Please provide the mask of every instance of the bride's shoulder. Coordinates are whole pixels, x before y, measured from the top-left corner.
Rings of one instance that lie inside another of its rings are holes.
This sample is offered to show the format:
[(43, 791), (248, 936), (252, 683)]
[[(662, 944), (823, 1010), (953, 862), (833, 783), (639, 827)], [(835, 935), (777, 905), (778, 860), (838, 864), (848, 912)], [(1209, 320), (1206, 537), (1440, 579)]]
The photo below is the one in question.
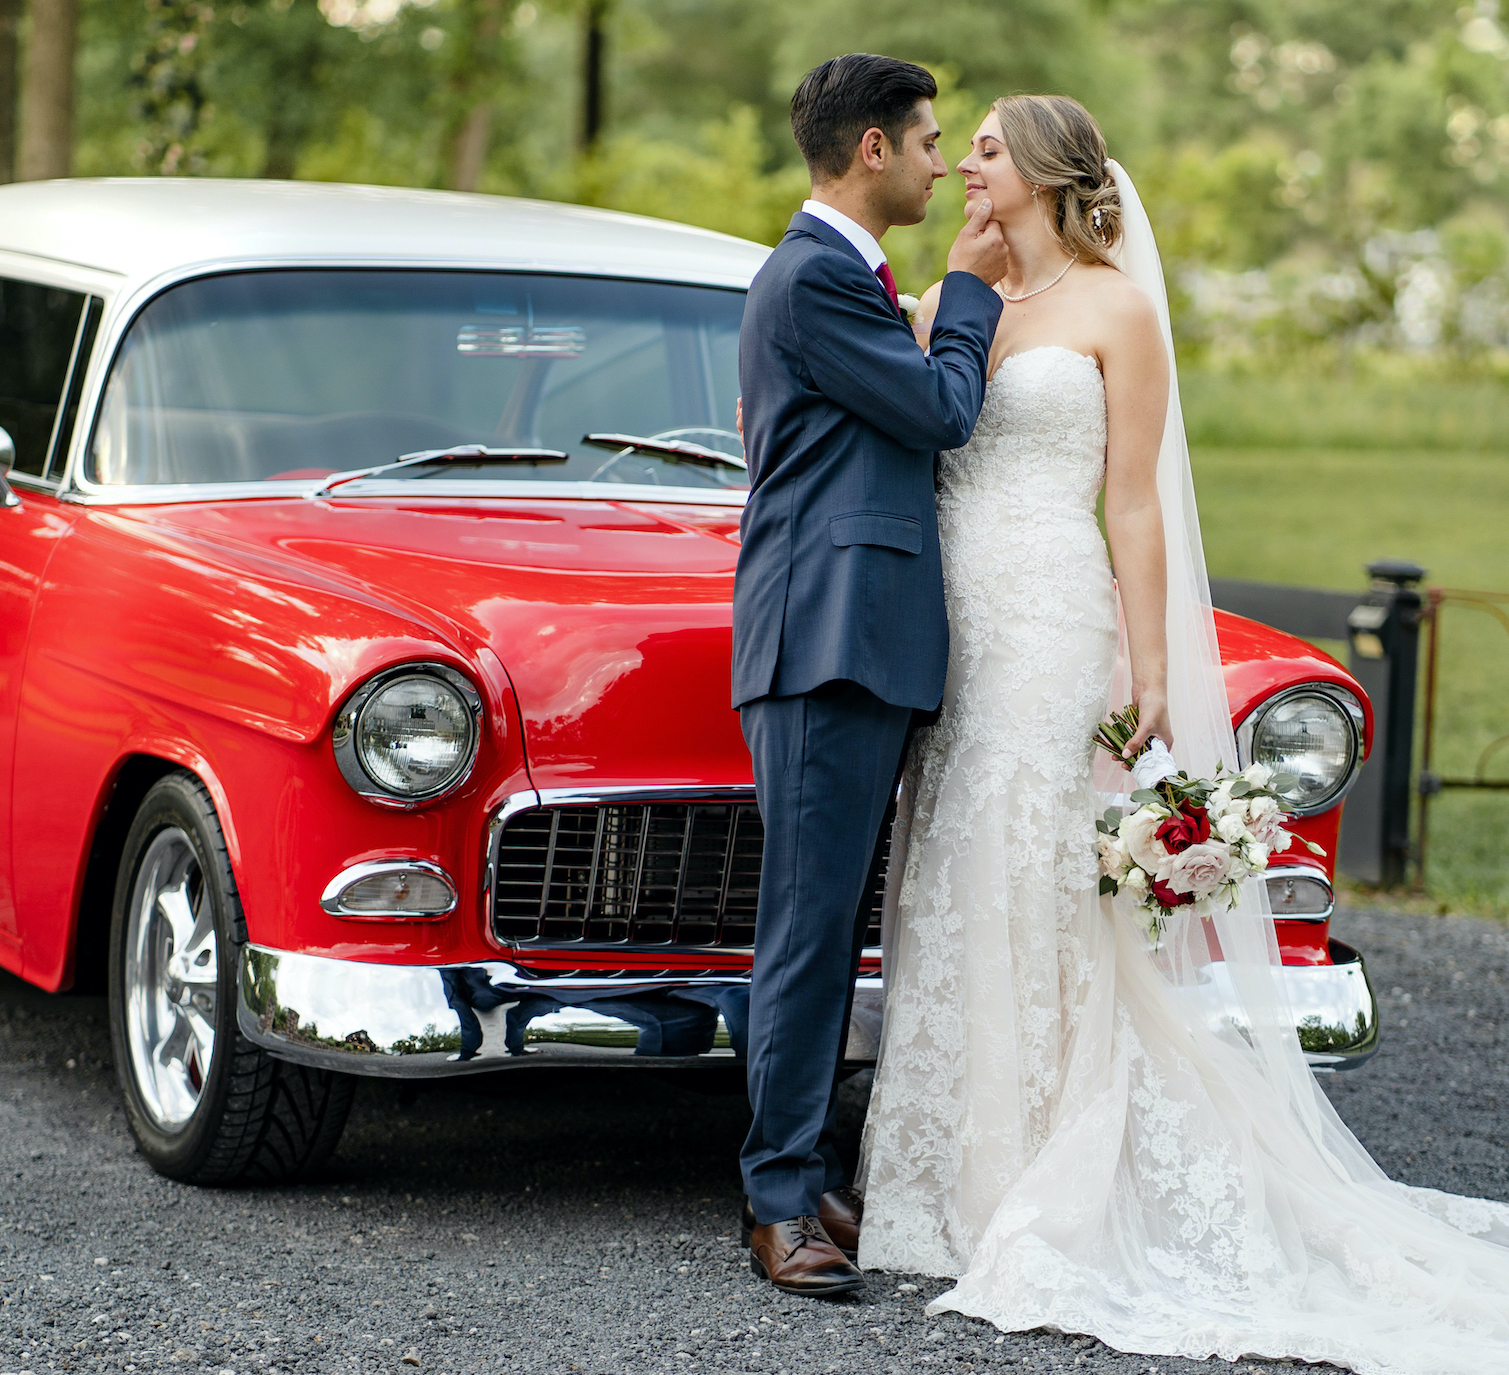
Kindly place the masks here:
[(1158, 315), (1153, 302), (1146, 292), (1128, 277), (1114, 267), (1096, 264), (1086, 274), (1086, 284), (1092, 293), (1096, 312), (1116, 335), (1136, 341), (1149, 341), (1160, 333)]

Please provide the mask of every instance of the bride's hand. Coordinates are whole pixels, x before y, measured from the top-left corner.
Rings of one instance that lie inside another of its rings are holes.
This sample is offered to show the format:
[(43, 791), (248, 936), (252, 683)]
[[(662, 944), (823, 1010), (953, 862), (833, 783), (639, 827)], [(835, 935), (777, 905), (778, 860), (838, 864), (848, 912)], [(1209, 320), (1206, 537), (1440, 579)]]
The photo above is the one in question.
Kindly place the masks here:
[(1139, 728), (1126, 747), (1124, 757), (1131, 759), (1156, 734), (1172, 752), (1174, 739), (1169, 718), (1166, 692), (1161, 689), (1149, 688), (1136, 693), (1134, 697), (1139, 713)]

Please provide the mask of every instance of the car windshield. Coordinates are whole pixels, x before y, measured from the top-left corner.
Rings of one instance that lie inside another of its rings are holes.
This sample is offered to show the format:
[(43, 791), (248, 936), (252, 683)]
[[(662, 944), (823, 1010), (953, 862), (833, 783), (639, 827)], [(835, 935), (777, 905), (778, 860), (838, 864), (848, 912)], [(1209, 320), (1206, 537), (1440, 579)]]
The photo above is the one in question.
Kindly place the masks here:
[(113, 366), (90, 449), (89, 476), (103, 485), (246, 483), (314, 478), (390, 462), (406, 453), (464, 446), (563, 451), (568, 460), (422, 464), (382, 476), (408, 480), (578, 480), (685, 487), (748, 487), (742, 467), (586, 444), (584, 435), (607, 433), (693, 445), (738, 457), (742, 451), (735, 429), (738, 333), (745, 296), (741, 291), (609, 279), (504, 273), (388, 270), (286, 270), (211, 276), (176, 286), (153, 300), (132, 325)]

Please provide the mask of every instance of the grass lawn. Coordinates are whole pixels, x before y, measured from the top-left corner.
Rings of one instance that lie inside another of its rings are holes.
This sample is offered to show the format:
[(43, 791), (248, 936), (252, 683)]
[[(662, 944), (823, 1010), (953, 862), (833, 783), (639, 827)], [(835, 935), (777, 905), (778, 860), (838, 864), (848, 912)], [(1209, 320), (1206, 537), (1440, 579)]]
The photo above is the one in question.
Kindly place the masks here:
[[(1426, 585), (1509, 592), (1509, 429), (1501, 449), (1277, 448), (1195, 447), (1193, 461), (1207, 561), (1211, 575), (1350, 590), (1366, 586), (1365, 562), (1384, 556), (1408, 557), (1429, 569)], [(1472, 775), (1482, 749), (1509, 731), (1509, 632), (1483, 610), (1447, 605), (1442, 614), (1436, 769), (1449, 775)], [(1432, 895), (1455, 906), (1509, 913), (1509, 793), (1446, 792), (1432, 803), (1428, 886)], [(1509, 777), (1508, 745), (1490, 766), (1489, 776)]]

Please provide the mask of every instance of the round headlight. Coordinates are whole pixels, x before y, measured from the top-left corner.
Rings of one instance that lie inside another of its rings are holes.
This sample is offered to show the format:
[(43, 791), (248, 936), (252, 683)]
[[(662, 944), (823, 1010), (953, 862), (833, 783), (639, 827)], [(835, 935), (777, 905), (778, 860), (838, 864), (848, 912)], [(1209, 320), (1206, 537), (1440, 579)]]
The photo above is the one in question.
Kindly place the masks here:
[(440, 796), (458, 785), (469, 773), (477, 751), (481, 703), (477, 693), (463, 675), (443, 665), (414, 665), (382, 673), (357, 691), (335, 719), (333, 739), (337, 763), (349, 783), (370, 801), (408, 807)]
[(1291, 774), (1299, 781), (1287, 797), (1301, 813), (1321, 810), (1336, 800), (1351, 782), (1358, 756), (1359, 734), (1349, 710), (1331, 694), (1318, 691), (1299, 691), (1282, 696), (1259, 714), (1251, 732), (1250, 761), (1267, 765), (1272, 771)]
[(395, 680), (373, 695), (358, 715), (356, 733), (357, 752), (363, 768), (380, 787), (405, 796), (415, 797), (439, 792), (453, 783), (469, 762), (473, 733), (472, 715), (459, 693), (440, 679), (426, 675), (413, 675)]

